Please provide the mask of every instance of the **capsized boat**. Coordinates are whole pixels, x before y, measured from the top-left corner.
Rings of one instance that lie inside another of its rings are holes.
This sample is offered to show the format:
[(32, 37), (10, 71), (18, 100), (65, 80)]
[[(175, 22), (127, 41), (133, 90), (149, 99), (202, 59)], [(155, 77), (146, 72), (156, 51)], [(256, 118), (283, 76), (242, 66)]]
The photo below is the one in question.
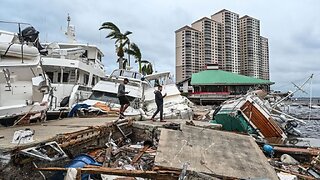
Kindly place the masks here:
[(129, 93), (127, 96), (130, 102), (130, 106), (128, 108), (124, 113), (127, 116), (139, 116), (139, 120), (141, 113), (142, 109), (141, 109), (144, 90), (145, 89), (151, 88), (151, 83), (144, 79), (142, 74), (138, 72), (122, 69), (115, 69), (111, 74), (111, 75), (101, 80), (92, 88), (92, 93), (88, 99), (80, 103), (85, 104), (92, 106), (88, 109), (92, 111), (98, 110), (103, 112), (105, 108), (101, 107), (101, 104), (104, 104), (112, 110), (115, 111), (119, 111), (120, 107), (119, 100), (117, 96), (118, 88), (119, 84), (126, 78), (130, 81), (125, 85), (126, 89)]
[(164, 97), (163, 115), (165, 119), (192, 119), (193, 113), (192, 109), (193, 103), (188, 99), (184, 96), (181, 95), (181, 93), (174, 82), (173, 82), (169, 72), (160, 72), (149, 75), (146, 75), (145, 78), (147, 80), (152, 84), (152, 87), (145, 90), (144, 108), (143, 119), (150, 119), (154, 112), (156, 111), (157, 107), (154, 99), (155, 99), (154, 91), (156, 90), (158, 85), (160, 85), (163, 87), (162, 92), (163, 94), (167, 94), (165, 98)]
[[(193, 104), (185, 97), (180, 95), (180, 92), (174, 83), (170, 79), (170, 72), (157, 73), (150, 75), (143, 76), (141, 73), (123, 69), (115, 69), (110, 76), (98, 82), (93, 88), (93, 92), (89, 99), (81, 103), (91, 106), (93, 110), (100, 107), (102, 102), (112, 110), (118, 111), (120, 107), (119, 101), (117, 97), (117, 92), (119, 84), (122, 83), (124, 78), (128, 78), (129, 82), (126, 86), (126, 91), (129, 91), (128, 97), (130, 101), (130, 105), (124, 113), (127, 116), (131, 116), (138, 117), (137, 120), (150, 120), (152, 115), (156, 110), (156, 105), (154, 99), (154, 92), (159, 84), (163, 86), (163, 93), (168, 93), (164, 100), (164, 119), (182, 118), (191, 119), (193, 114), (191, 107)], [(107, 108), (99, 108), (103, 110)]]
[(35, 119), (46, 120), (46, 114), (50, 100), (50, 94), (51, 88), (49, 80), (45, 74), (41, 65), (41, 58), (40, 53), (43, 48), (39, 45), (38, 36), (39, 32), (30, 26), (20, 32), (16, 33), (4, 31), (0, 31), (0, 124), (7, 126), (24, 122), (28, 123), (30, 120)]
[[(299, 135), (299, 132), (296, 128), (298, 124), (296, 124), (298, 120), (297, 119), (285, 114), (278, 110), (271, 107), (268, 101), (263, 100), (264, 95), (262, 95), (261, 90), (256, 90), (258, 91), (253, 91), (240, 98), (226, 101), (218, 108), (214, 114), (213, 123), (222, 124), (224, 130), (240, 132), (252, 134), (256, 134), (262, 138), (279, 138), (283, 139), (287, 138), (287, 135)], [(277, 118), (279, 116), (283, 117), (281, 121)]]

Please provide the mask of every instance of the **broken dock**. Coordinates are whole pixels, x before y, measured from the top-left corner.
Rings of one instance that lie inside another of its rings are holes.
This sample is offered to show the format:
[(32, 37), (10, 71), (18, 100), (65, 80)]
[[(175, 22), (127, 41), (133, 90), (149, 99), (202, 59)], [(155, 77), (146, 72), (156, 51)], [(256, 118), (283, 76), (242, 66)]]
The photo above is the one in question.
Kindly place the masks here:
[[(15, 177), (22, 179), (30, 179), (30, 177), (51, 177), (55, 171), (66, 172), (69, 170), (65, 166), (72, 158), (80, 154), (94, 154), (89, 152), (100, 148), (103, 153), (111, 155), (107, 145), (111, 137), (118, 146), (111, 151), (117, 151), (113, 157), (120, 157), (121, 152), (129, 151), (132, 156), (128, 165), (133, 167), (144, 161), (149, 161), (153, 163), (151, 169), (121, 169), (117, 166), (118, 160), (114, 159), (114, 163), (109, 159), (109, 167), (107, 162), (100, 166), (85, 165), (87, 166), (77, 168), (78, 180), (84, 174), (101, 174), (126, 177), (138, 177), (154, 179), (175, 179), (192, 174), (196, 177), (206, 177), (222, 179), (239, 179), (258, 178), (277, 179), (277, 175), (252, 137), (218, 130), (220, 126), (212, 124), (208, 122), (200, 122), (196, 121), (191, 123), (180, 119), (169, 120), (165, 123), (146, 121), (120, 120), (105, 118), (74, 118), (44, 122), (44, 123), (25, 126), (9, 127), (0, 129), (0, 136), (4, 136), (0, 141), (0, 157), (6, 157), (10, 156), (10, 161), (5, 165), (1, 165), (0, 172), (8, 174), (5, 179)], [(45, 160), (23, 154), (23, 150), (41, 145), (50, 142), (56, 142), (68, 156), (68, 160), (57, 163), (53, 161), (49, 163)], [(18, 145), (11, 142), (15, 131), (27, 128), (34, 131), (33, 142)], [(138, 142), (144, 142), (152, 140), (152, 144), (139, 145), (137, 152), (133, 150)], [(128, 143), (133, 145), (124, 146), (120, 146)], [(103, 161), (109, 158), (104, 155)], [(30, 169), (38, 169), (35, 171), (30, 171)], [(149, 159), (154, 156), (154, 159)]]

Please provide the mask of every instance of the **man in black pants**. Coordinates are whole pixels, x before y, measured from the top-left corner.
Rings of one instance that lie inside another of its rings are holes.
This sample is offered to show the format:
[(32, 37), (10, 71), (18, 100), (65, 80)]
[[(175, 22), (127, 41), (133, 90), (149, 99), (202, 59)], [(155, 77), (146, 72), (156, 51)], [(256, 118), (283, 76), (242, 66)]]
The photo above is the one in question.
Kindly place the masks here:
[(128, 98), (127, 98), (126, 94), (130, 93), (128, 92), (126, 92), (125, 89), (125, 83), (126, 85), (129, 81), (126, 77), (123, 82), (123, 84), (120, 84), (118, 88), (118, 93), (117, 95), (119, 99), (121, 107), (120, 108), (120, 113), (119, 118), (124, 118), (124, 111), (128, 108), (129, 104), (130, 103)]
[(159, 85), (158, 87), (158, 91), (153, 92), (155, 93), (155, 101), (157, 106), (157, 110), (156, 111), (153, 115), (151, 119), (153, 121), (157, 121), (153, 118), (160, 112), (160, 122), (165, 122), (167, 121), (163, 120), (163, 99), (167, 94), (165, 93), (164, 97), (161, 92), (162, 90), (162, 86)]

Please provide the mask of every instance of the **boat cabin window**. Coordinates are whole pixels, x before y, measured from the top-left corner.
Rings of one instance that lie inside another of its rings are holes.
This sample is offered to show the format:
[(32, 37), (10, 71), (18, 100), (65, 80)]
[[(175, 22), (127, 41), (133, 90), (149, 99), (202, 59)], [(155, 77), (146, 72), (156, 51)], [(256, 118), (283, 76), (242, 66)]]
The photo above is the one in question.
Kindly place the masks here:
[(52, 72), (46, 72), (47, 75), (51, 82), (53, 82), (54, 73)]
[(122, 70), (115, 70), (111, 75), (111, 76), (116, 77), (122, 76), (123, 77), (132, 78), (141, 80), (142, 76), (140, 73), (130, 71)]
[(91, 85), (94, 86), (96, 82), (96, 78), (93, 76), (92, 80)]
[(102, 58), (102, 57), (101, 53), (98, 52), (97, 54), (97, 58), (100, 62)]
[[(62, 82), (66, 82), (67, 83), (68, 82), (69, 74), (70, 73), (63, 73)], [(61, 73), (58, 73), (58, 81), (60, 82), (61, 77)]]
[[(89, 98), (91, 100), (95, 100), (102, 101), (110, 103), (114, 103), (119, 104), (119, 100), (117, 96), (117, 94), (113, 93), (97, 91), (93, 91)], [(134, 100), (134, 97), (128, 96), (127, 96), (130, 102)]]
[(84, 84), (87, 85), (89, 81), (89, 75), (85, 74), (84, 75)]
[(123, 72), (122, 76), (129, 78), (133, 78), (133, 73), (129, 71), (121, 71)]
[(88, 58), (88, 50), (84, 50), (86, 51), (80, 56), (83, 58)]

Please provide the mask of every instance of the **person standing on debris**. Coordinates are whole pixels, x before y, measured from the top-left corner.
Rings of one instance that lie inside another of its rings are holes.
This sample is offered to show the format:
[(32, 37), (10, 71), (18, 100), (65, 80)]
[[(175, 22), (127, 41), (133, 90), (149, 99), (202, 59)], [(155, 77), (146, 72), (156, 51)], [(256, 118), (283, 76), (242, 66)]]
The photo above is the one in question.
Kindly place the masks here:
[(120, 113), (119, 118), (124, 118), (124, 113), (125, 111), (128, 107), (130, 102), (129, 101), (128, 97), (125, 95), (129, 93), (130, 92), (126, 92), (125, 89), (125, 84), (126, 84), (130, 81), (126, 78), (125, 78), (122, 83), (118, 86), (118, 93), (117, 95), (120, 102), (121, 107), (120, 108)]
[(156, 111), (153, 115), (151, 119), (153, 121), (157, 121), (153, 118), (160, 112), (160, 122), (165, 122), (165, 120), (163, 120), (163, 99), (167, 94), (166, 92), (165, 95), (162, 95), (162, 87), (160, 84), (158, 87), (158, 90), (154, 92), (155, 94), (155, 101), (157, 106), (157, 110)]

